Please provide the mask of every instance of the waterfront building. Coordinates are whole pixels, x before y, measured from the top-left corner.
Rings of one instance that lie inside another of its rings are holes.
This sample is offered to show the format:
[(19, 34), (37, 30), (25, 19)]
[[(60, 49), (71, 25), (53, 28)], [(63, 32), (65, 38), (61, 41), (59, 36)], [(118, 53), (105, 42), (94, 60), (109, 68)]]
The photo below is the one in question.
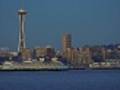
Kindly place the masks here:
[(88, 65), (92, 62), (91, 59), (90, 51), (89, 47), (83, 47), (82, 50), (83, 57), (83, 61), (84, 63), (82, 64)]
[(91, 55), (93, 61), (98, 62), (103, 62), (105, 59), (107, 55), (106, 53), (106, 49), (102, 46), (95, 45), (97, 46), (91, 46), (89, 47)]
[(3, 47), (1, 48), (0, 49), (0, 63), (5, 61), (6, 60), (10, 60), (12, 56), (11, 52), (10, 54), (10, 49), (7, 47)]
[(15, 51), (9, 53), (13, 56), (18, 56), (18, 52), (13, 52)]
[(50, 46), (46, 46), (46, 55), (51, 57), (51, 58), (55, 56), (55, 52), (54, 48)]
[(101, 49), (101, 52), (103, 59), (104, 62), (106, 58), (106, 50), (103, 46)]
[(26, 48), (25, 36), (24, 27), (25, 20), (25, 16), (27, 12), (23, 9), (21, 9), (18, 11), (19, 19), (19, 37), (18, 48), (18, 52), (20, 52), (22, 48)]
[(88, 67), (91, 62), (92, 64), (91, 58), (90, 51), (88, 47), (82, 47), (80, 48), (74, 48), (73, 52), (73, 56), (72, 57), (73, 61), (71, 62), (73, 62), (73, 66), (79, 68), (84, 67)]
[(4, 47), (0, 48), (0, 53), (1, 53), (4, 54), (2, 53), (6, 54), (10, 52), (10, 49), (7, 47)]
[(74, 51), (73, 48), (66, 48), (64, 52), (63, 50), (63, 57), (67, 59), (67, 60), (71, 65), (74, 61), (73, 56), (74, 55)]
[(22, 61), (26, 61), (30, 59), (31, 59), (32, 52), (31, 52), (29, 48), (21, 48), (21, 52), (20, 52), (22, 60)]
[(43, 46), (37, 46), (39, 47), (35, 47), (34, 52), (36, 58), (44, 57), (49, 56), (50, 57), (54, 57), (55, 56), (55, 52), (54, 48), (53, 48), (50, 46), (45, 46), (47, 47)]
[(46, 54), (46, 47), (44, 46), (37, 46), (36, 48), (35, 46), (34, 53), (36, 58), (44, 57)]
[(74, 67), (78, 67), (82, 66), (84, 62), (83, 57), (83, 53), (82, 48), (74, 48), (73, 58), (74, 62)]

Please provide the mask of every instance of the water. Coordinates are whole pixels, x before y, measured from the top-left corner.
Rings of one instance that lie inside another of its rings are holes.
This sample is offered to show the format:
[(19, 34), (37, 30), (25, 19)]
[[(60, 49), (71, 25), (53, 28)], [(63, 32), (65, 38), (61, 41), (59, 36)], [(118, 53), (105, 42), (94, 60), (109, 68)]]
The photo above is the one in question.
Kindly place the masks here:
[(30, 71), (24, 72), (26, 71), (14, 72), (0, 72), (0, 90), (120, 90), (120, 71), (118, 70), (78, 70), (76, 71), (41, 71), (36, 71), (32, 72)]

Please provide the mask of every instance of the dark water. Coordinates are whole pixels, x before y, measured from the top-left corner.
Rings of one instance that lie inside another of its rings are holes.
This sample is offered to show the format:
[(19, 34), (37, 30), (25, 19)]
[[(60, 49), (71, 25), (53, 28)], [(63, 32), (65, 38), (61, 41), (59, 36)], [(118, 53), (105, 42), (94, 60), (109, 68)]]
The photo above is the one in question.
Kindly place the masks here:
[(77, 70), (79, 71), (47, 71), (40, 71), (28, 72), (23, 71), (19, 72), (0, 72), (0, 90), (120, 90), (120, 70), (79, 70), (81, 71)]

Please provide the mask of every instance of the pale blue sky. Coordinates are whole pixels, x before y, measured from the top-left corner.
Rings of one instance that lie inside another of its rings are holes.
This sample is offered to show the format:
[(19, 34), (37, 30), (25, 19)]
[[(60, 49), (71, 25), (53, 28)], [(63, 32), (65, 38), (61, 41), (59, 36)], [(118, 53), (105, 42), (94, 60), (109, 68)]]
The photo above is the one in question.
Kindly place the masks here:
[(119, 43), (120, 41), (120, 0), (0, 0), (0, 47), (2, 47), (6, 46), (12, 49), (16, 49), (18, 44), (18, 38), (19, 24), (17, 12), (22, 6), (27, 12), (25, 26), (26, 42), (28, 47), (32, 48), (36, 46), (50, 45), (54, 47), (59, 48), (61, 47), (61, 37), (62, 33), (70, 33), (72, 36), (73, 46), (76, 47), (87, 45), (93, 45), (100, 44), (98, 45), (105, 44), (112, 44)]

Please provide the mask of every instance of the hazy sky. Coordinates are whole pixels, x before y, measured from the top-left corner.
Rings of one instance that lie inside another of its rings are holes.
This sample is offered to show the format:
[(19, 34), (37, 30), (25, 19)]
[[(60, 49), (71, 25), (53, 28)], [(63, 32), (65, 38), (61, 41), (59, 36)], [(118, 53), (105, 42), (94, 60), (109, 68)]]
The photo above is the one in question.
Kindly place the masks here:
[(24, 8), (27, 12), (25, 26), (26, 42), (28, 47), (32, 48), (36, 46), (50, 45), (54, 47), (59, 48), (61, 47), (61, 35), (64, 33), (69, 33), (72, 35), (73, 47), (77, 47), (85, 45), (104, 44), (111, 44), (120, 43), (120, 0), (0, 0), (0, 47), (2, 47), (6, 46), (12, 49), (16, 49), (18, 44), (18, 36), (19, 26), (18, 15), (17, 13), (20, 8)]

